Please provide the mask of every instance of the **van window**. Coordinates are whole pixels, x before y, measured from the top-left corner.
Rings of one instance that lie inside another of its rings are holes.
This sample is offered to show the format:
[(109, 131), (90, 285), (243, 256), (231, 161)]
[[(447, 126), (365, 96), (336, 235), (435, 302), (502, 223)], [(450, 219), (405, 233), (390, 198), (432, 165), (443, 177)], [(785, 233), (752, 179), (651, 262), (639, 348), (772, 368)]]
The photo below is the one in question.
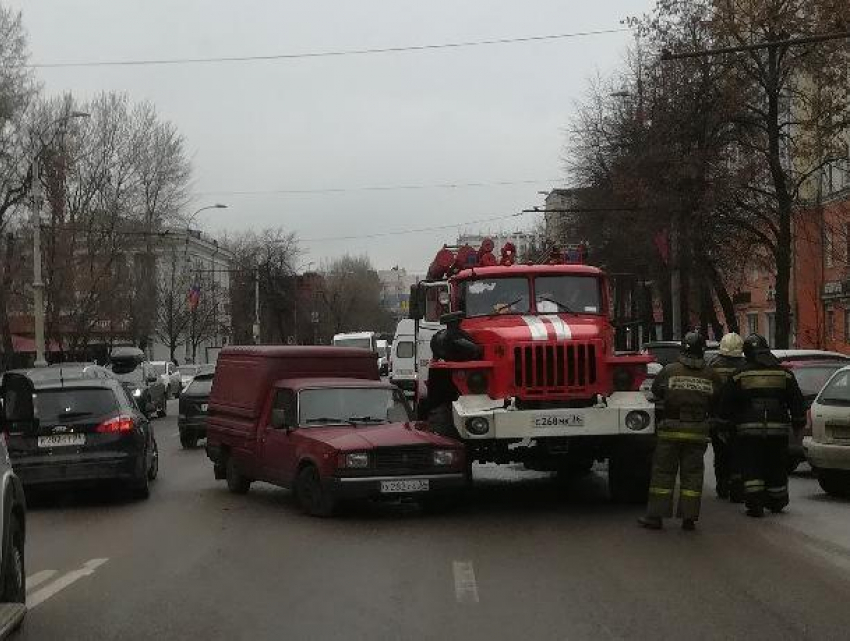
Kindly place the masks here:
[(414, 358), (414, 346), (412, 342), (408, 341), (402, 341), (397, 344), (396, 350), (396, 354), (397, 358)]
[(371, 338), (343, 338), (334, 340), (334, 346), (340, 347), (359, 348), (366, 349), (375, 351), (374, 350)]
[(284, 409), (285, 423), (288, 426), (295, 426), (297, 422), (296, 419), (296, 402), (295, 393), (291, 390), (283, 389), (276, 392), (273, 402), (273, 410)]

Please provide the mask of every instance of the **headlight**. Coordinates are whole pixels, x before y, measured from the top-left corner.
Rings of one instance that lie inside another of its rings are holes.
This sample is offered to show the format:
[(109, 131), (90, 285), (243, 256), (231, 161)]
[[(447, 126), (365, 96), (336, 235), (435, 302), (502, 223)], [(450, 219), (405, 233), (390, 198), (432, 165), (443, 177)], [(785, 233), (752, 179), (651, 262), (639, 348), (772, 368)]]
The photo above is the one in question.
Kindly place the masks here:
[(647, 412), (639, 410), (629, 411), (626, 416), (625, 423), (627, 428), (633, 431), (639, 431), (644, 429), (649, 426), (651, 418)]
[(466, 423), (466, 428), (472, 435), (481, 436), (485, 434), (489, 431), (489, 423), (487, 419), (482, 417), (473, 417), (475, 418), (468, 419)]
[(488, 378), (485, 372), (478, 370), (474, 370), (467, 376), (467, 384), (469, 389), (472, 394), (483, 394), (487, 392)]
[(449, 466), (454, 464), (457, 459), (457, 452), (454, 450), (435, 450), (433, 453), (433, 464), (436, 466)]
[(365, 468), (369, 466), (369, 458), (368, 453), (363, 452), (347, 453), (344, 460), (345, 462), (345, 467), (352, 468)]
[(630, 370), (622, 367), (617, 367), (613, 373), (613, 386), (616, 391), (630, 391), (633, 385), (634, 378)]
[(133, 397), (137, 398), (141, 397), (142, 393), (142, 391), (140, 388), (136, 388), (133, 392)]

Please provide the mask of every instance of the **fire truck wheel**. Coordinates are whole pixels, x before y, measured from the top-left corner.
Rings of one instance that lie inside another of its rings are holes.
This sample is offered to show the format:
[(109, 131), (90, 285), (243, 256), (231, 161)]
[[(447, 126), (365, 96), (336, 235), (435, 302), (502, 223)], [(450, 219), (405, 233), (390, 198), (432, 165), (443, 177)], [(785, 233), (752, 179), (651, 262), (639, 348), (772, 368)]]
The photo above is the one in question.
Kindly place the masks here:
[(651, 469), (651, 460), (639, 454), (623, 452), (617, 452), (609, 458), (608, 472), (609, 492), (612, 500), (619, 503), (644, 504), (647, 500)]

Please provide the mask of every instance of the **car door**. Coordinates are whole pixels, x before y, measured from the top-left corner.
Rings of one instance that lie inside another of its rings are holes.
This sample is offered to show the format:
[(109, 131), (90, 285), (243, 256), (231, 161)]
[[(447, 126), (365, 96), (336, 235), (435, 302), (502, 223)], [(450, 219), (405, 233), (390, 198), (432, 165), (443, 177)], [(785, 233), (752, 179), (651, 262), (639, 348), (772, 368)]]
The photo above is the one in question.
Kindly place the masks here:
[(850, 370), (842, 370), (835, 374), (824, 387), (811, 407), (813, 439), (817, 442), (826, 443), (850, 443)]
[(291, 389), (279, 389), (274, 391), (274, 395), (270, 409), (263, 422), (261, 442), (261, 463), (264, 476), (272, 483), (287, 486), (291, 484), (295, 471), (296, 459), (294, 431), (297, 427), (296, 396)]

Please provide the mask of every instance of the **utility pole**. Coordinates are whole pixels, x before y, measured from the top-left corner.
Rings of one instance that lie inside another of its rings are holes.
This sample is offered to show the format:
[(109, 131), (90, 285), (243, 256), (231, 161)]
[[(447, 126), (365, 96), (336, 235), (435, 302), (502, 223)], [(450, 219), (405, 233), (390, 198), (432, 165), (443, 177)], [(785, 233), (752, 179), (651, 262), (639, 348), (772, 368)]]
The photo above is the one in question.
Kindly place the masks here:
[(41, 233), (40, 235), (41, 221), (40, 217), (42, 196), (38, 157), (36, 153), (32, 162), (32, 215), (33, 237), (33, 281), (32, 285), (34, 297), (34, 334), (36, 349), (35, 367), (47, 367), (47, 362), (45, 356), (44, 311), (44, 285), (42, 276)]
[(259, 278), (259, 266), (254, 269), (255, 277), (254, 281), (255, 287), (255, 320), (253, 329), (254, 341), (255, 345), (260, 343), (260, 300), (259, 293), (260, 295)]
[(672, 323), (672, 339), (676, 340), (681, 338), (682, 323), (681, 314), (681, 285), (679, 227), (678, 214), (674, 213), (671, 220), (670, 235), (670, 249), (671, 283), (670, 281), (672, 306), (671, 313)]

